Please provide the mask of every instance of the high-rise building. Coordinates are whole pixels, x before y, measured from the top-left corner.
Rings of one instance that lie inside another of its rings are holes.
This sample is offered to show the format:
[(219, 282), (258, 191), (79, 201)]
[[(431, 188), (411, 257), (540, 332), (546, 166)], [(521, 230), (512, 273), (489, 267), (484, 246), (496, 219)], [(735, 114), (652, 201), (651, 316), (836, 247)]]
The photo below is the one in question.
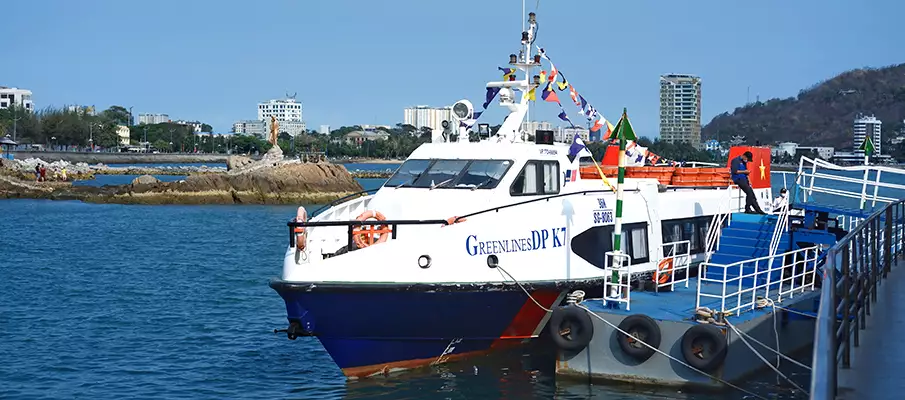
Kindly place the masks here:
[(881, 137), (882, 121), (879, 120), (872, 115), (870, 116), (859, 115), (854, 121), (853, 134), (854, 132), (854, 146), (855, 152), (863, 153), (858, 150), (865, 140), (865, 135), (870, 135), (875, 149), (874, 155), (881, 155)]
[(418, 129), (425, 127), (429, 127), (435, 130), (442, 130), (442, 122), (446, 120), (453, 124), (452, 118), (451, 107), (446, 107), (434, 108), (423, 105), (413, 107), (409, 107), (404, 110), (404, 118), (403, 123), (413, 126)]
[(14, 105), (19, 108), (23, 108), (28, 111), (34, 111), (34, 105), (31, 97), (33, 93), (29, 90), (14, 88), (0, 86), (0, 109), (5, 109)]
[(152, 124), (165, 123), (170, 122), (170, 117), (166, 114), (150, 114), (144, 113), (146, 114), (139, 114), (139, 124)]
[(325, 135), (329, 135), (331, 131), (330, 126), (331, 125), (320, 125), (319, 132), (321, 134)]
[(660, 76), (660, 139), (672, 143), (686, 142), (697, 148), (701, 148), (701, 78), (693, 75), (681, 74), (669, 74)]

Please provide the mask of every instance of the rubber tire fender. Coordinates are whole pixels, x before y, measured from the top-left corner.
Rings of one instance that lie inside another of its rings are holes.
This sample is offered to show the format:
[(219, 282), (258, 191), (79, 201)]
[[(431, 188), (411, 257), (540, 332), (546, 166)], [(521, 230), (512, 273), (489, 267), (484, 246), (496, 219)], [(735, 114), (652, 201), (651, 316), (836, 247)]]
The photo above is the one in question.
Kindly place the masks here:
[[(576, 352), (583, 350), (591, 341), (594, 332), (593, 323), (588, 312), (583, 309), (576, 306), (554, 307), (548, 325), (548, 330), (555, 345), (559, 348), (565, 351)], [(570, 328), (569, 338), (562, 335), (561, 332), (566, 327)]]
[[(709, 324), (698, 324), (690, 328), (683, 334), (681, 342), (681, 351), (686, 362), (692, 366), (705, 372), (711, 372), (721, 365), (726, 358), (728, 349), (727, 338), (723, 333), (721, 329)], [(694, 343), (699, 340), (703, 340), (710, 343), (710, 348), (703, 357), (699, 357), (695, 352)]]
[[(627, 317), (618, 325), (619, 329), (630, 334), (637, 331), (641, 331), (645, 333), (643, 341), (658, 350), (662, 339), (662, 334), (656, 321), (647, 315), (641, 314), (635, 314)], [(645, 361), (654, 355), (656, 351), (646, 346), (642, 345), (639, 347), (634, 346), (629, 336), (617, 331), (617, 339), (619, 346), (628, 356), (641, 362)]]

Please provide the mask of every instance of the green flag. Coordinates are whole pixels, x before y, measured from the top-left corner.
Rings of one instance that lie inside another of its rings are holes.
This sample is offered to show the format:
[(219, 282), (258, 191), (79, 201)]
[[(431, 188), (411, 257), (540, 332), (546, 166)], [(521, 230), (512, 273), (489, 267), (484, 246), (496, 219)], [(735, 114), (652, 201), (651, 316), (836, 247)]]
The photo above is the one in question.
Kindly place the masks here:
[(610, 134), (604, 139), (608, 140), (624, 138), (625, 140), (634, 141), (637, 139), (632, 127), (628, 119), (627, 114), (627, 110), (624, 108), (623, 114), (616, 126)]
[(870, 156), (875, 152), (875, 148), (870, 135), (865, 135), (865, 139), (859, 149), (863, 151), (865, 155)]

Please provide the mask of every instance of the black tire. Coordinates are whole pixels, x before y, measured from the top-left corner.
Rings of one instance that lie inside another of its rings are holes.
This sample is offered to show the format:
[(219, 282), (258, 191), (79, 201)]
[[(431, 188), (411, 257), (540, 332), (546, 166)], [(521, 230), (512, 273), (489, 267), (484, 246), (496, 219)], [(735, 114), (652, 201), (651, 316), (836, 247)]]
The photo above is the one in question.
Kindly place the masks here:
[(721, 365), (725, 359), (727, 354), (727, 339), (722, 330), (712, 325), (706, 324), (699, 324), (692, 327), (686, 331), (682, 338), (681, 349), (685, 361), (692, 366), (705, 372), (711, 372)]
[(555, 345), (562, 350), (573, 352), (577, 352), (583, 350), (590, 342), (593, 336), (593, 323), (590, 316), (587, 311), (575, 306), (567, 306), (565, 307), (557, 307), (553, 309), (552, 315), (548, 323), (548, 330)]
[(619, 329), (630, 334), (631, 337), (617, 331), (617, 340), (622, 351), (632, 358), (642, 362), (645, 361), (655, 354), (655, 350), (641, 344), (639, 340), (644, 342), (657, 349), (659, 349), (662, 337), (661, 332), (655, 320), (643, 314), (635, 314), (627, 317), (618, 325)]

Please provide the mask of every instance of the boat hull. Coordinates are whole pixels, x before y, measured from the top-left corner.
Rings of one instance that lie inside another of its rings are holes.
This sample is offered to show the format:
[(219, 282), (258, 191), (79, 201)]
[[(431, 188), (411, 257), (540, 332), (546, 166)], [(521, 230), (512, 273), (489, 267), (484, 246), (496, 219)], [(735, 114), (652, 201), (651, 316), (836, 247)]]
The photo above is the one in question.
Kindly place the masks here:
[(486, 353), (499, 348), (519, 344), (539, 335), (550, 315), (533, 301), (548, 309), (562, 302), (567, 292), (575, 289), (603, 287), (597, 280), (524, 284), (534, 301), (516, 284), (342, 284), (302, 283), (274, 280), (270, 284), (285, 301), (289, 323), (300, 326), (299, 334), (316, 336), (347, 377), (356, 378), (437, 364)]

